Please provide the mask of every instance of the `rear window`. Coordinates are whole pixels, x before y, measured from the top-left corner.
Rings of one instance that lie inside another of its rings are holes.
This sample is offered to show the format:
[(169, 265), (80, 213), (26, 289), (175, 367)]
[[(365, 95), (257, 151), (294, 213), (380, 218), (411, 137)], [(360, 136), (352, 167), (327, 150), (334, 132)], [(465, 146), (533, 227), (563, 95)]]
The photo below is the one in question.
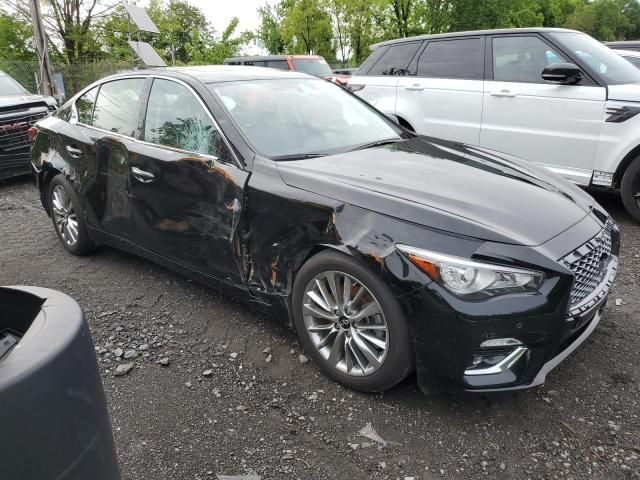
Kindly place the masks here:
[(356, 71), (353, 75), (366, 75), (369, 71), (373, 65), (375, 65), (388, 49), (388, 47), (377, 47), (373, 52), (362, 64)]
[(135, 123), (138, 107), (138, 102), (144, 86), (145, 79), (141, 78), (134, 78), (111, 81), (101, 85), (99, 93), (94, 109), (93, 126), (112, 132), (134, 137)]
[(418, 76), (454, 79), (483, 79), (484, 73), (484, 66), (483, 44), (480, 38), (459, 39), (429, 42), (419, 59), (417, 72)]
[(90, 90), (77, 99), (75, 104), (78, 117), (78, 122), (87, 125), (92, 125), (92, 116), (96, 98), (98, 91), (98, 87), (94, 87), (94, 88)]
[(331, 75), (332, 71), (326, 61), (322, 58), (306, 58), (302, 59), (293, 59), (294, 70), (316, 76), (324, 76)]
[(286, 60), (271, 60), (267, 61), (267, 67), (272, 68), (274, 68), (284, 70), (289, 70), (289, 68), (288, 64)]
[(386, 51), (369, 71), (367, 75), (401, 75), (405, 73), (409, 64), (420, 46), (422, 42), (411, 42), (390, 46)]

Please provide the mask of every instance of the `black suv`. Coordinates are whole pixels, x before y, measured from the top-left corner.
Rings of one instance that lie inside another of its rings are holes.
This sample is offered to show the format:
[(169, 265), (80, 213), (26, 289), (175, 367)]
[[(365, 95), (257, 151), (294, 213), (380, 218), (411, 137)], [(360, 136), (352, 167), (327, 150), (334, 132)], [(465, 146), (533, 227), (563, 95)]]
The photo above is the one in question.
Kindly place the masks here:
[(11, 77), (0, 71), (0, 180), (19, 175), (30, 173), (29, 144), (28, 131), (37, 121), (56, 109), (56, 102), (54, 98), (31, 94), (26, 90)]

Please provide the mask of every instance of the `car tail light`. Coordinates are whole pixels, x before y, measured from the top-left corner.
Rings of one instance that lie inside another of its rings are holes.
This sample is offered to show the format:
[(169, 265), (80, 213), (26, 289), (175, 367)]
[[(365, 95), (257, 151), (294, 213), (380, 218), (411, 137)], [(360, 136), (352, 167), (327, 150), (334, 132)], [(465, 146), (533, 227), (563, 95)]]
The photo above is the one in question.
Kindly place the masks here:
[(346, 88), (350, 90), (352, 92), (356, 92), (364, 89), (365, 87), (365, 85), (361, 84), (348, 84)]
[(27, 130), (27, 133), (29, 141), (29, 142), (33, 142), (38, 131), (37, 127), (33, 126)]

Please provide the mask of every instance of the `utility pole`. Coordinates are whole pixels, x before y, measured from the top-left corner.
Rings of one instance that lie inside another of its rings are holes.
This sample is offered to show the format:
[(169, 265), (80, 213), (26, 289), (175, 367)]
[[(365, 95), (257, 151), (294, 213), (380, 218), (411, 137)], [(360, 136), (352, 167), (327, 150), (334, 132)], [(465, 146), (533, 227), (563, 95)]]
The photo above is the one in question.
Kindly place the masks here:
[(47, 36), (43, 25), (39, 0), (30, 0), (30, 8), (34, 31), (34, 38), (39, 59), (39, 74), (40, 84), (38, 88), (39, 92), (44, 95), (54, 96), (55, 92), (53, 81), (53, 71), (48, 53), (48, 47)]

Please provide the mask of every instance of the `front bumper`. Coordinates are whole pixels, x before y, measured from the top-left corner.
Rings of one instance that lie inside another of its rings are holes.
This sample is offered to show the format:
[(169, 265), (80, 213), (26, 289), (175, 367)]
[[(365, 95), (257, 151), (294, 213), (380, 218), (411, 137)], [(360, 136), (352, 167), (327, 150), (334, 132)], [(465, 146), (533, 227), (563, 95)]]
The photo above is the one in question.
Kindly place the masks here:
[(581, 345), (595, 329), (599, 322), (618, 269), (617, 246), (603, 267), (602, 279), (592, 292), (577, 305), (569, 307), (569, 298), (574, 278), (569, 271), (547, 272), (547, 279), (538, 294), (511, 294), (479, 301), (466, 301), (456, 297), (433, 281), (403, 297), (401, 301), (410, 325), (416, 361), (416, 368), (419, 385), (424, 386), (445, 379), (471, 392), (492, 392), (521, 390), (543, 385), (547, 375)]

